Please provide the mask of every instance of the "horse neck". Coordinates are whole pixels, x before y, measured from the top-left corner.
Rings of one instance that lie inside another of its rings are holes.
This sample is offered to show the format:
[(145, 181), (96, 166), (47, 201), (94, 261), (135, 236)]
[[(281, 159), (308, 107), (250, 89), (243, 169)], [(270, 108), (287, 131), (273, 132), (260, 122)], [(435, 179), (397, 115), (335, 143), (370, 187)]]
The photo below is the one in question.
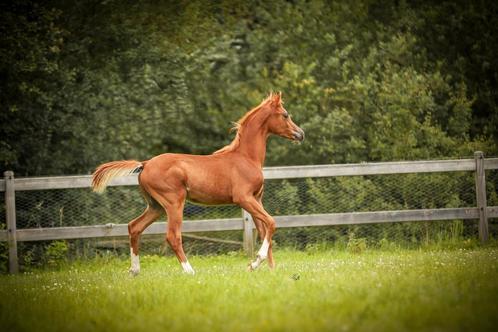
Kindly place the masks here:
[(243, 154), (253, 161), (257, 164), (263, 166), (265, 161), (266, 153), (266, 145), (269, 134), (266, 126), (257, 119), (253, 119), (244, 129), (242, 134), (240, 138), (240, 143), (237, 149), (237, 151)]

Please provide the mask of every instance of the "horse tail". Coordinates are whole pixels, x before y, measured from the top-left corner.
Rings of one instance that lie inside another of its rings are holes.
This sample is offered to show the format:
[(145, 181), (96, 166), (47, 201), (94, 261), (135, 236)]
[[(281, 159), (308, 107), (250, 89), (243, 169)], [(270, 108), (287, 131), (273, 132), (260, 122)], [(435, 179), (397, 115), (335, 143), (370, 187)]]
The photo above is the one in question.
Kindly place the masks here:
[(122, 161), (116, 161), (105, 163), (97, 167), (95, 171), (92, 176), (92, 187), (94, 192), (102, 193), (105, 189), (109, 181), (117, 177), (129, 175), (135, 173), (140, 173), (143, 169), (145, 162), (141, 162), (133, 160), (124, 160)]

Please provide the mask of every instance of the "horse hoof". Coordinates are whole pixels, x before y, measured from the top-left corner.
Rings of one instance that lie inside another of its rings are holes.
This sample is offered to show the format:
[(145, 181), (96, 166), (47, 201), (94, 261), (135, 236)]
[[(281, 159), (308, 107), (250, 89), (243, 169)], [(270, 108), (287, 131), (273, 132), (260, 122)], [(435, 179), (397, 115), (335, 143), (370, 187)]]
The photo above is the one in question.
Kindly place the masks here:
[(129, 271), (128, 270), (130, 276), (135, 277), (139, 274), (140, 270), (137, 270), (130, 268)]
[(194, 270), (188, 261), (184, 261), (186, 262), (181, 262), (181, 265), (184, 273), (191, 275), (195, 275), (195, 271)]
[(255, 271), (260, 266), (260, 262), (257, 260), (248, 264), (248, 271)]
[(195, 275), (195, 271), (193, 269), (191, 270), (184, 270), (183, 273), (189, 275), (193, 275), (191, 276)]

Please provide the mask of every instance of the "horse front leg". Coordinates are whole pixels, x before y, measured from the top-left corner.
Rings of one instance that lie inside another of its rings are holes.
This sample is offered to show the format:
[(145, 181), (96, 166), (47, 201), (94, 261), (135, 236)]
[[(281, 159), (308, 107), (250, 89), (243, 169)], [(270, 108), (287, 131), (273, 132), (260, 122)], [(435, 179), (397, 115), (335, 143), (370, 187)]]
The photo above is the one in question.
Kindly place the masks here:
[[(261, 220), (253, 218), (253, 220), (257, 220), (258, 222), (254, 221), (259, 234), (261, 241), (263, 241), (265, 237), (266, 231), (263, 224)], [(270, 269), (273, 269), (275, 265), (272, 252), (273, 241), (270, 241), (268, 251), (267, 261)], [(258, 203), (262, 206), (263, 206), (262, 202), (263, 194), (263, 190), (261, 190), (260, 194), (256, 196)]]
[[(263, 242), (266, 236), (266, 231), (265, 227), (263, 223), (260, 219), (258, 219), (253, 216), (253, 220), (256, 228), (257, 229), (260, 240)], [(272, 240), (269, 244), (267, 257), (267, 261), (270, 268), (271, 269), (273, 269), (275, 264), (274, 265), (274, 261), (272, 251), (272, 246), (273, 242)]]
[(185, 273), (193, 275), (196, 273), (188, 261), (183, 249), (181, 231), (181, 227), (183, 216), (183, 208), (184, 204), (182, 204), (170, 206), (167, 207), (168, 220), (167, 241), (170, 245), (172, 249), (175, 253)]
[(261, 237), (262, 233), (258, 227), (258, 222), (261, 222), (264, 227), (263, 242), (258, 252), (255, 260), (249, 264), (249, 269), (253, 270), (257, 269), (262, 262), (269, 257), (270, 268), (274, 266), (273, 257), (270, 250), (271, 250), (272, 237), (275, 231), (276, 226), (274, 220), (266, 211), (261, 204), (257, 199), (253, 197), (249, 197), (240, 201), (238, 204), (252, 215), (254, 220)]

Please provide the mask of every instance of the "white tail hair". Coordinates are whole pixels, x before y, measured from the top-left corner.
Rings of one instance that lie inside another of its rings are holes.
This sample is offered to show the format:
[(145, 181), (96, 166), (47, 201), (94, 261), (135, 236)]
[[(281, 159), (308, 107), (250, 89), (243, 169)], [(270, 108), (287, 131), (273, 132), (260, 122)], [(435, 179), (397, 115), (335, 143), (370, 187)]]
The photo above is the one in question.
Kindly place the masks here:
[(92, 183), (93, 191), (98, 193), (102, 193), (106, 189), (107, 185), (112, 179), (117, 177), (124, 176), (139, 172), (143, 169), (144, 165), (143, 163), (138, 161), (132, 160), (125, 160), (119, 161), (109, 162), (98, 166), (93, 174), (92, 179)]

